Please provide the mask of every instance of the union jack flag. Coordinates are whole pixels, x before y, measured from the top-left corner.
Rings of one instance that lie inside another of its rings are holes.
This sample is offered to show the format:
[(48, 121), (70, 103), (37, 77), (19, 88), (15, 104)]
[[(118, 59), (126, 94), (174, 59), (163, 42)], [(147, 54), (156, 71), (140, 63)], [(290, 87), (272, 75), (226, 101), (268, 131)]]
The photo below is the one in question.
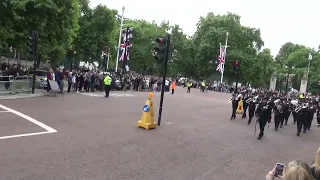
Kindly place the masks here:
[(133, 32), (132, 29), (126, 29), (128, 30), (123, 30), (122, 39), (122, 44), (120, 46), (120, 54), (119, 61), (127, 61), (129, 60), (130, 50), (130, 49), (132, 45), (131, 41), (133, 36), (132, 33)]
[(225, 50), (220, 44), (220, 53), (218, 59), (218, 64), (216, 70), (217, 72), (218, 70), (221, 74), (223, 70), (223, 65), (225, 61)]
[(128, 50), (130, 49), (127, 49), (131, 46), (127, 46), (124, 42), (124, 44), (121, 44), (120, 48), (121, 56), (120, 55), (119, 61), (128, 60), (129, 60), (129, 51)]

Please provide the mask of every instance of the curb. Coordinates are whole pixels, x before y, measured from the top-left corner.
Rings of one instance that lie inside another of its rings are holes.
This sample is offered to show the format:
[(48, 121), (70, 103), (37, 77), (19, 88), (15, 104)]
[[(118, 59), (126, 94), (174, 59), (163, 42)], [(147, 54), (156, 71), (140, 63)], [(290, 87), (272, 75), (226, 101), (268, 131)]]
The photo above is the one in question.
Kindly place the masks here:
[(36, 94), (17, 95), (12, 95), (4, 96), (0, 96), (0, 100), (7, 100), (22, 99), (33, 98), (37, 97), (41, 97), (47, 95), (44, 93), (38, 93)]

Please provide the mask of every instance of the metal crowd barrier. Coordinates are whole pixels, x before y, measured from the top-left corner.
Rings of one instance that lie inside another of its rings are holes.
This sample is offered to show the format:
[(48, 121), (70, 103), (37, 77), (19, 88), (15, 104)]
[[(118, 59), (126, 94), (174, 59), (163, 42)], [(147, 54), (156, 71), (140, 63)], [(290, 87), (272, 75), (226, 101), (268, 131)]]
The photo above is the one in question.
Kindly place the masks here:
[(1, 76), (0, 74), (0, 95), (3, 94), (12, 94), (13, 92), (13, 87), (14, 77), (12, 76)]
[(11, 76), (0, 76), (0, 95), (12, 94), (19, 93), (30, 93), (32, 90), (32, 77), (28, 76), (15, 76), (17, 77)]
[(15, 77), (15, 78), (13, 82), (13, 93), (30, 93), (32, 90), (32, 77), (28, 76), (19, 76)]

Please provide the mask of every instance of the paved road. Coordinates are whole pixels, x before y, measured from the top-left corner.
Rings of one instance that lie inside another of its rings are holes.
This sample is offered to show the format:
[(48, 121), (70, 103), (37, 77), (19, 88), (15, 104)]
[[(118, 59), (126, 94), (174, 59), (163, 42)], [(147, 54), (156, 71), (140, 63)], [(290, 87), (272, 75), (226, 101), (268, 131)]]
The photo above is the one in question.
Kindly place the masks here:
[[(4, 139), (0, 139), (0, 179), (9, 180), (31, 179), (36, 180), (72, 180), (164, 180), (215, 180), (219, 179), (230, 180), (249, 180), (264, 179), (266, 173), (278, 162), (286, 163), (295, 159), (301, 159), (310, 163), (319, 145), (320, 139), (320, 128), (313, 127), (308, 134), (297, 137), (291, 120), (289, 125), (277, 132), (272, 131), (273, 124), (267, 129), (265, 138), (259, 141), (253, 135), (254, 125), (248, 125), (238, 117), (235, 121), (230, 121), (230, 104), (226, 104), (229, 94), (210, 92), (206, 94), (201, 94), (195, 90), (190, 94), (185, 93), (185, 89), (178, 89), (175, 95), (166, 94), (165, 99), (162, 126), (154, 130), (147, 131), (136, 127), (136, 122), (140, 118), (143, 105), (148, 93), (136, 92), (113, 92), (111, 98), (93, 97), (87, 94), (72, 93), (64, 96), (11, 100), (1, 100), (1, 104), (29, 116), (35, 120), (43, 123), (37, 125), (5, 109), (0, 109), (0, 136), (8, 136), (16, 134), (43, 132), (47, 131), (52, 133)], [(155, 103), (159, 104), (159, 94), (155, 94)], [(131, 96), (122, 96), (118, 94), (131, 94)], [(49, 129), (41, 128), (48, 125)]]

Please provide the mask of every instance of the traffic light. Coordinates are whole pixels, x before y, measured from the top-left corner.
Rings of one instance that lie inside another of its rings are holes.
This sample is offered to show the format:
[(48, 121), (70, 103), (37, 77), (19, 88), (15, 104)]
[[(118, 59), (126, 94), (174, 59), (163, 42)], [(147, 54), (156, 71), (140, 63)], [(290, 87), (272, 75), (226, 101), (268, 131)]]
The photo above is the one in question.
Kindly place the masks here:
[(34, 55), (36, 54), (37, 46), (37, 33), (38, 32), (34, 31), (28, 36), (27, 40), (28, 38), (27, 47), (27, 51), (30, 55)]
[(31, 34), (28, 38), (27, 48), (27, 52), (31, 55), (34, 55), (35, 51), (34, 53), (35, 47), (35, 38), (33, 34)]
[(240, 70), (240, 66), (239, 61), (234, 61), (233, 66), (233, 73), (237, 75), (238, 74)]
[(153, 55), (156, 60), (160, 63), (164, 62), (164, 61), (166, 57), (166, 50), (167, 42), (167, 38), (158, 38), (156, 39), (156, 43), (157, 43), (155, 48), (154, 49)]

